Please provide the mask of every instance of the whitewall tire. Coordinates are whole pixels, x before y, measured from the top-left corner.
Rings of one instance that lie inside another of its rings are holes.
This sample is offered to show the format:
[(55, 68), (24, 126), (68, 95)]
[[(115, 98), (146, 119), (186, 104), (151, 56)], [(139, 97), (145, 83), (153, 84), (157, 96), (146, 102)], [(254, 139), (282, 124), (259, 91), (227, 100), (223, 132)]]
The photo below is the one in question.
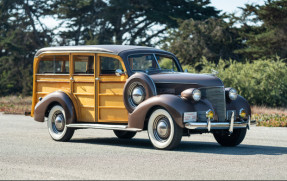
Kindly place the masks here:
[(178, 126), (174, 121), (170, 114), (164, 109), (156, 109), (151, 115), (148, 122), (148, 133), (150, 140), (154, 147), (158, 149), (169, 150), (174, 148), (178, 146), (181, 140), (183, 132), (183, 129)]
[(74, 133), (74, 129), (68, 128), (67, 129), (66, 122), (66, 115), (64, 109), (61, 107), (63, 106), (55, 105), (50, 111), (49, 113), (47, 122), (48, 128), (49, 133), (52, 138), (53, 139), (57, 141), (69, 141), (72, 137)]

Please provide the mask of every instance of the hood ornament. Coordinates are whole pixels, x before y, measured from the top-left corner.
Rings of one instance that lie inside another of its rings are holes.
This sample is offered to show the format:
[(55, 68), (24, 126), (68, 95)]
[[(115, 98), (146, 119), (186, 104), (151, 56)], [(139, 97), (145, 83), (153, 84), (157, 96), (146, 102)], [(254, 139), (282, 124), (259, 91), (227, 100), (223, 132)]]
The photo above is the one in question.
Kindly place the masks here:
[(212, 73), (212, 74), (216, 76), (219, 72), (213, 69), (211, 69)]

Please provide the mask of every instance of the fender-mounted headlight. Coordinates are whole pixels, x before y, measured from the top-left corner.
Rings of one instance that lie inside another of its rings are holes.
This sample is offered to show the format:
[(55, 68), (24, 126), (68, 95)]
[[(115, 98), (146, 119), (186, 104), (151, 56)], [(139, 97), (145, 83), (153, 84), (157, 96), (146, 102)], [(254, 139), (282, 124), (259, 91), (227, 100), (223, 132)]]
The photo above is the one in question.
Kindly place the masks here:
[(192, 89), (187, 89), (182, 92), (181, 93), (181, 97), (187, 99), (191, 100), (198, 101), (201, 99), (201, 91), (199, 89), (191, 88)]
[(201, 98), (201, 91), (198, 89), (194, 89), (192, 93), (192, 96), (195, 101), (199, 101)]
[(238, 95), (236, 90), (233, 88), (226, 88), (225, 90), (227, 95), (226, 96), (231, 100), (236, 100)]

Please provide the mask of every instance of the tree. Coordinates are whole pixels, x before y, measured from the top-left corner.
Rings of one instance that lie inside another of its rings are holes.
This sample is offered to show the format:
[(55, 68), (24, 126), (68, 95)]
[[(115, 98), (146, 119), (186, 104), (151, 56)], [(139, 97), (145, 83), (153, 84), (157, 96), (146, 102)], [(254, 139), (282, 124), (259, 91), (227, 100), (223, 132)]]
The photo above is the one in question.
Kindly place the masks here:
[(243, 8), (243, 12), (242, 16), (236, 18), (238, 22), (242, 24), (242, 26), (240, 29), (242, 40), (245, 44), (245, 47), (235, 52), (241, 54), (250, 59), (255, 59), (264, 57), (269, 58), (279, 56), (282, 58), (287, 58), (287, 1), (285, 0), (267, 0), (264, 5), (247, 5)]
[(63, 40), (69, 45), (72, 41), (75, 44), (85, 44), (89, 43), (100, 44), (112, 43), (117, 44), (131, 44), (150, 45), (152, 40), (165, 34), (168, 28), (178, 28), (177, 19), (186, 19), (193, 18), (196, 20), (201, 20), (217, 16), (219, 12), (214, 9), (214, 7), (208, 6), (211, 2), (208, 0), (198, 0), (194, 1), (188, 0), (180, 0), (176, 1), (170, 0), (149, 0), (145, 1), (133, 0), (81, 0), (63, 1), (57, 0), (54, 7), (58, 7), (57, 13), (60, 19), (71, 21), (66, 25), (67, 30), (61, 33)]
[(178, 30), (172, 31), (169, 32), (169, 40), (165, 43), (164, 48), (174, 53), (180, 59), (183, 64), (187, 64), (191, 65), (200, 60), (204, 56), (210, 61), (217, 63), (220, 58), (225, 59), (240, 59), (240, 57), (234, 53), (234, 49), (235, 50), (242, 47), (236, 28), (232, 28), (232, 23), (227, 23), (221, 18), (210, 18), (203, 21), (198, 21), (191, 19), (180, 22), (180, 26)]
[(49, 14), (49, 9), (46, 1), (42, 0), (38, 0), (37, 2), (26, 0), (25, 1), (19, 0), (0, 0), (0, 15), (1, 19), (0, 24), (0, 96), (19, 93), (25, 95), (31, 95), (32, 87), (32, 70), (33, 58), (36, 50), (44, 46), (47, 46), (51, 39), (49, 35), (50, 31), (41, 23), (40, 18), (45, 14)]

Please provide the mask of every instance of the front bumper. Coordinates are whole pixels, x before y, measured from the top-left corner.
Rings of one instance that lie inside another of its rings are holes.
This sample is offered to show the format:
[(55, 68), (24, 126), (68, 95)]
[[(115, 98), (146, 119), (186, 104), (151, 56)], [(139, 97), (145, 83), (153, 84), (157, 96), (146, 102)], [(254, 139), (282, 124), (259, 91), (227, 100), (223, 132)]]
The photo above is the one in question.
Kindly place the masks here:
[(231, 118), (230, 122), (212, 122), (209, 120), (206, 122), (189, 122), (185, 123), (185, 128), (195, 130), (206, 130), (210, 131), (214, 129), (227, 129), (230, 131), (228, 132), (233, 132), (233, 129), (246, 128), (250, 129), (250, 125), (256, 124), (256, 122), (255, 120), (251, 121), (249, 116), (248, 121), (234, 122), (234, 118), (232, 115), (232, 120)]

